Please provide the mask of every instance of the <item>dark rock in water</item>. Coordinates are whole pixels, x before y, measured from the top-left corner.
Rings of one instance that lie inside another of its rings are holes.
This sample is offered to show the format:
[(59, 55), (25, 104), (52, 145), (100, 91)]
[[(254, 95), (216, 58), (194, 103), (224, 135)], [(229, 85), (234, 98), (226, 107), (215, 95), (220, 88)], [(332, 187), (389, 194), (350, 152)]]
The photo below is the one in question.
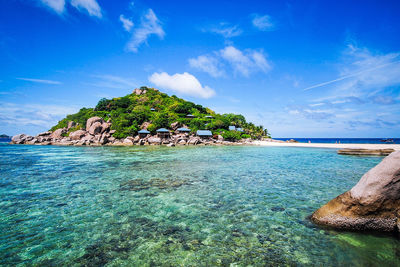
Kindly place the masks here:
[(355, 230), (371, 230), (389, 232), (399, 232), (400, 226), (400, 151), (392, 153), (376, 166), (366, 173), (352, 189), (335, 198), (312, 214), (311, 219), (316, 223), (340, 229)]
[(337, 151), (338, 154), (347, 155), (371, 155), (382, 156), (386, 156), (395, 151), (394, 149), (369, 149), (351, 148), (347, 148), (345, 149), (341, 149)]
[(187, 179), (167, 179), (165, 180), (157, 178), (154, 178), (147, 181), (140, 179), (131, 180), (124, 183), (120, 184), (120, 190), (137, 191), (145, 190), (148, 189), (152, 188), (165, 189), (176, 188), (181, 186), (190, 184), (189, 180)]
[(276, 206), (275, 206), (271, 208), (271, 211), (277, 212), (280, 211), (285, 211), (285, 208)]

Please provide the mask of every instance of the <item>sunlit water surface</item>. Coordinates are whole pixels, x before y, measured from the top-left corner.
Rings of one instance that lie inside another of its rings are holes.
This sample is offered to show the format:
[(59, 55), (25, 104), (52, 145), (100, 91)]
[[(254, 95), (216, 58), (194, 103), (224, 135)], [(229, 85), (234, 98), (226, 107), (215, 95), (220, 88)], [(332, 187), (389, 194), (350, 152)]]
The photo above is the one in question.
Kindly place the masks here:
[(317, 227), (309, 221), (308, 216), (324, 203), (353, 186), (365, 172), (380, 161), (380, 157), (358, 157), (337, 155), (335, 150), (306, 148), (256, 147), (200, 147), (178, 148), (142, 147), (88, 147), (14, 146), (2, 144), (0, 151), (0, 265), (39, 266), (140, 266), (161, 265), (165, 266), (266, 265), (314, 265), (333, 266), (400, 265), (400, 241), (390, 236), (338, 232)]

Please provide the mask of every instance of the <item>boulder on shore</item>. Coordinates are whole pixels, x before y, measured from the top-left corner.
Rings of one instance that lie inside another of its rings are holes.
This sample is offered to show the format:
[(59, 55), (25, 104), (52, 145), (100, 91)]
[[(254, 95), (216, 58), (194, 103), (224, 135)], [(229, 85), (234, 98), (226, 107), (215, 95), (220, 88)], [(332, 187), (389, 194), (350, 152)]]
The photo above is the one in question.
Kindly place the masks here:
[(87, 131), (91, 128), (94, 123), (99, 122), (101, 124), (105, 121), (102, 118), (98, 117), (92, 117), (88, 119), (86, 123), (86, 129)]
[(392, 153), (384, 159), (376, 166), (363, 175), (359, 182), (349, 191), (345, 192), (329, 202), (313, 213), (311, 218), (315, 223), (333, 227), (339, 229), (364, 231), (369, 230), (389, 232), (400, 232), (399, 228), (400, 224), (400, 151)]
[(161, 140), (162, 142), (161, 138), (157, 137), (149, 137), (147, 140), (150, 144), (154, 145), (155, 144), (159, 144), (157, 145), (161, 144)]
[(65, 133), (67, 133), (67, 129), (63, 128), (61, 128), (56, 130), (51, 134), (51, 138), (56, 139), (62, 139), (62, 138)]
[(87, 132), (83, 130), (76, 130), (78, 131), (71, 132), (69, 135), (69, 137), (73, 140), (79, 140), (86, 135)]
[(24, 142), (27, 136), (28, 135), (23, 134), (19, 134), (12, 137), (12, 143), (16, 144), (20, 144)]

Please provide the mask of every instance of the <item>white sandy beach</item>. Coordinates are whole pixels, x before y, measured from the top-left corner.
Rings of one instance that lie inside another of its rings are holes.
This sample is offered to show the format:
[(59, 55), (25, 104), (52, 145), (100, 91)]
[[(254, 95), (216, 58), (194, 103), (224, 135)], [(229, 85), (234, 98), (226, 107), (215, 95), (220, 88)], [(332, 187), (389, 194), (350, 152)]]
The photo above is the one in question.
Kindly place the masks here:
[(325, 148), (334, 148), (338, 149), (349, 148), (373, 149), (389, 149), (400, 150), (400, 144), (344, 144), (322, 143), (294, 143), (263, 141), (255, 141), (253, 144), (255, 145), (264, 146), (297, 147), (304, 147)]

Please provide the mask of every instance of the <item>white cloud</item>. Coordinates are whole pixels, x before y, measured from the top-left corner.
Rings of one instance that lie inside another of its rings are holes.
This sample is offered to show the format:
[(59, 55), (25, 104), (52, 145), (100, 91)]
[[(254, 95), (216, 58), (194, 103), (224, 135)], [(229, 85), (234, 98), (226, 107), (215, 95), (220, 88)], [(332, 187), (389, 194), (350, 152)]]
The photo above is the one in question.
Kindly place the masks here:
[(219, 77), (224, 75), (223, 71), (219, 69), (218, 64), (219, 66), (219, 62), (215, 57), (207, 55), (202, 55), (195, 58), (190, 58), (189, 61), (189, 65), (194, 68), (198, 69), (207, 73), (211, 76), (214, 77)]
[(49, 84), (57, 85), (62, 83), (58, 81), (48, 80), (41, 79), (25, 78), (17, 78), (15, 79), (26, 81), (38, 83)]
[(141, 17), (141, 22), (139, 27), (135, 28), (132, 35), (131, 39), (127, 45), (127, 50), (133, 52), (137, 52), (140, 45), (146, 42), (150, 35), (157, 35), (161, 40), (166, 35), (161, 25), (161, 23), (155, 14), (152, 9), (148, 9), (145, 15)]
[[(94, 16), (100, 18), (102, 17), (102, 13), (101, 8), (97, 2), (96, 0), (68, 0), (72, 6), (79, 10), (80, 12), (85, 11), (91, 16)], [(66, 2), (65, 0), (37, 0), (39, 1), (46, 6), (50, 8), (58, 14), (61, 15), (65, 12), (65, 8)]]
[(203, 31), (207, 31), (221, 35), (226, 38), (229, 38), (241, 35), (243, 31), (236, 25), (231, 25), (227, 23), (223, 22), (219, 24), (220, 25), (210, 27), (210, 28)]
[(244, 52), (232, 46), (228, 46), (221, 50), (220, 49), (220, 54), (223, 59), (230, 63), (235, 72), (237, 72), (247, 77), (252, 72), (258, 71), (267, 72), (272, 68), (271, 66), (263, 54), (263, 53), (250, 49)]
[(133, 22), (129, 19), (124, 17), (125, 16), (121, 14), (119, 18), (122, 23), (124, 29), (128, 32), (130, 32), (133, 26), (134, 26)]
[(341, 98), (346, 97), (356, 97), (360, 98), (365, 97), (372, 97), (384, 92), (394, 86), (400, 86), (400, 53), (391, 53), (385, 54), (373, 53), (369, 50), (365, 48), (359, 48), (352, 45), (349, 45), (343, 54), (343, 59), (337, 64), (339, 67), (338, 71), (340, 76), (332, 80), (317, 84), (304, 89), (305, 90), (317, 90), (317, 88), (324, 88), (332, 95), (325, 98), (326, 99), (336, 99), (339, 95)]
[(101, 9), (99, 5), (96, 0), (71, 0), (71, 5), (78, 9), (78, 10), (83, 11), (81, 10), (86, 10), (90, 16), (94, 16), (100, 18), (102, 17), (102, 14)]
[(56, 13), (61, 14), (64, 12), (65, 8), (65, 0), (40, 0), (43, 4), (47, 6), (56, 12)]
[(169, 90), (188, 95), (196, 97), (209, 98), (215, 95), (215, 91), (207, 86), (202, 86), (200, 82), (198, 81), (196, 77), (186, 72), (182, 74), (177, 73), (173, 75), (169, 75), (166, 71), (161, 73), (154, 73), (149, 77), (149, 81), (154, 84), (158, 87)]
[(267, 31), (272, 30), (274, 29), (274, 25), (269, 15), (264, 15), (262, 16), (258, 15), (254, 15), (252, 22), (253, 26), (262, 31)]
[(2, 128), (9, 131), (13, 131), (13, 134), (22, 133), (33, 134), (37, 134), (38, 132), (47, 130), (56, 124), (57, 122), (68, 114), (72, 114), (78, 111), (78, 107), (54, 105), (30, 104), (18, 104), (14, 103), (0, 102), (0, 123)]
[(232, 46), (226, 46), (225, 48), (218, 51), (214, 51), (213, 53), (199, 56), (196, 58), (190, 58), (189, 61), (190, 66), (199, 70), (205, 72), (214, 77), (219, 77), (225, 75), (224, 65), (230, 65), (235, 73), (238, 73), (244, 76), (248, 77), (252, 73), (261, 71), (265, 73), (271, 70), (272, 66), (263, 53), (259, 51), (251, 49), (247, 49), (242, 51)]

